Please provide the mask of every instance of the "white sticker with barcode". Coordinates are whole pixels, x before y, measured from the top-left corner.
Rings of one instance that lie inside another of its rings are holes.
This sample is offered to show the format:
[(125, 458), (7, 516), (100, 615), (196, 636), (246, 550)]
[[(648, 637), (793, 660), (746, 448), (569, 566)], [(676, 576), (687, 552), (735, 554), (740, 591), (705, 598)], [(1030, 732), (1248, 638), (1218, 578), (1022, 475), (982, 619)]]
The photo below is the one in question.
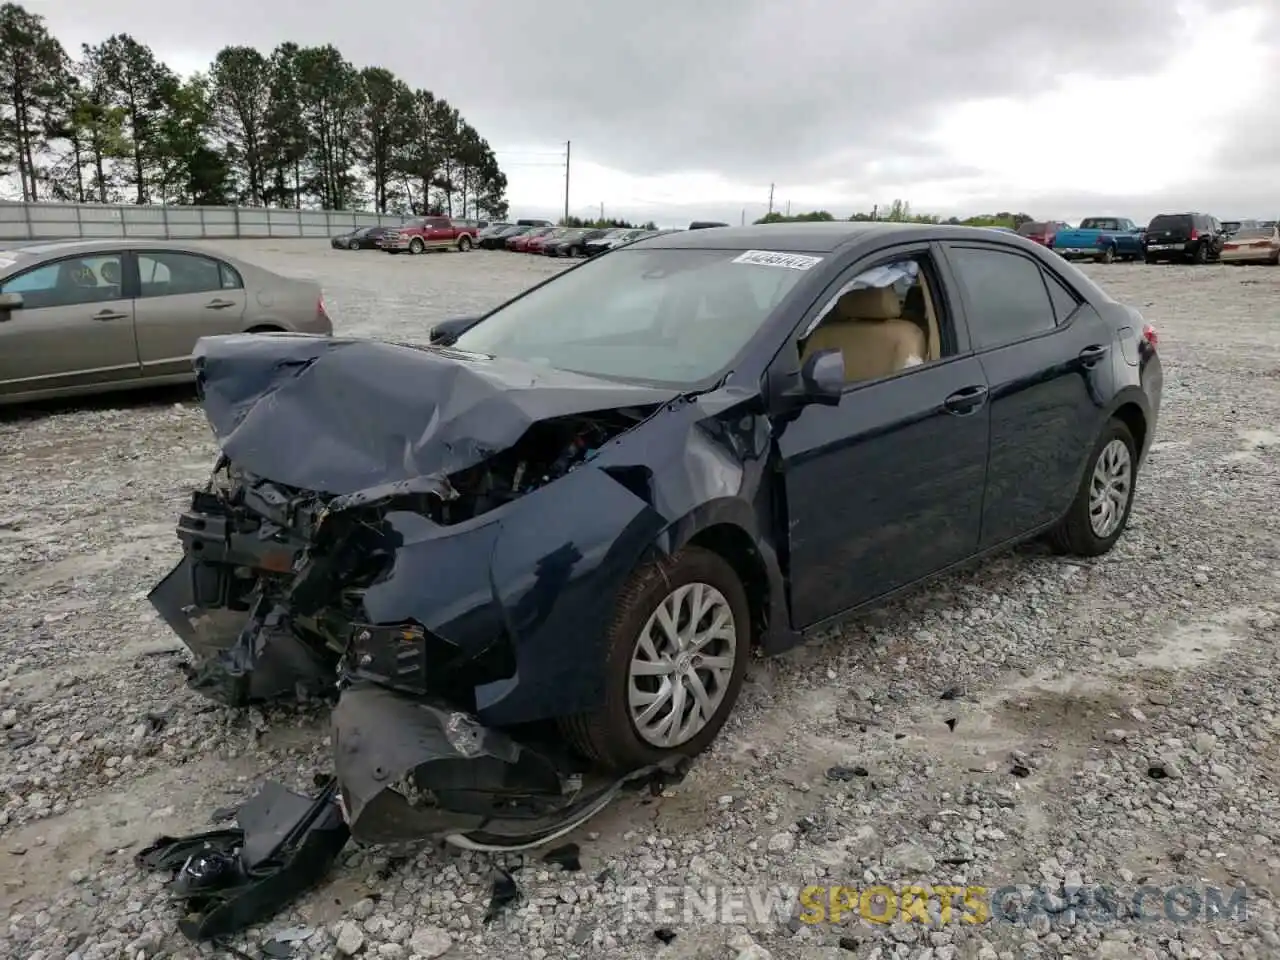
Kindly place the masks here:
[(733, 263), (780, 267), (801, 270), (807, 270), (822, 261), (822, 257), (790, 253), (761, 250), (749, 250), (734, 258)]

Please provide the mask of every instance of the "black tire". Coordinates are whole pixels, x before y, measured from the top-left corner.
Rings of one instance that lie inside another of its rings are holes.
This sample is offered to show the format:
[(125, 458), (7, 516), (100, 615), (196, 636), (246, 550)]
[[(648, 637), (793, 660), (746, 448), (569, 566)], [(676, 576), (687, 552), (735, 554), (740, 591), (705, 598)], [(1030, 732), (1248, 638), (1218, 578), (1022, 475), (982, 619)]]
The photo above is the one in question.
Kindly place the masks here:
[[(1095, 557), (1109, 552), (1126, 528), (1131, 512), (1138, 474), (1138, 453), (1132, 433), (1123, 421), (1113, 418), (1107, 424), (1093, 448), (1077, 493), (1066, 514), (1049, 534), (1049, 541), (1057, 552), (1083, 557)], [(1104, 450), (1115, 440), (1121, 441), (1127, 449), (1129, 457), (1129, 484), (1122, 515), (1114, 530), (1104, 537), (1100, 537), (1095, 531), (1091, 521), (1091, 494), (1095, 469)]]
[(360, 244), (358, 240), (350, 240), (347, 246), (349, 250), (356, 251), (360, 249)]
[(582, 256), (582, 248), (577, 246), (570, 246), (565, 255), (571, 258), (576, 258)]
[[(570, 745), (586, 758), (605, 770), (628, 772), (673, 756), (693, 757), (705, 750), (722, 728), (739, 695), (751, 649), (750, 609), (744, 588), (731, 566), (719, 554), (697, 547), (687, 547), (672, 556), (635, 569), (619, 594), (613, 618), (605, 633), (605, 701), (597, 710), (558, 719), (559, 729)], [(657, 747), (640, 738), (630, 717), (628, 692), (631, 659), (640, 635), (652, 615), (676, 588), (693, 583), (704, 583), (718, 590), (728, 603), (735, 625), (734, 665), (723, 698), (714, 716), (698, 733), (683, 744), (667, 749)]]
[(1198, 265), (1202, 265), (1208, 262), (1209, 256), (1209, 251), (1207, 246), (1204, 242), (1200, 242), (1191, 257), (1192, 262)]
[(414, 237), (410, 242), (408, 250), (410, 254), (417, 255), (422, 254), (425, 248), (423, 241), (419, 238)]
[(1113, 263), (1115, 259), (1115, 250), (1114, 246), (1106, 246), (1098, 258), (1098, 262), (1109, 264)]
[(472, 241), (469, 235), (464, 235), (458, 239), (457, 247), (459, 252), (468, 252), (472, 246)]
[(1156, 258), (1152, 256), (1148, 255), (1144, 257), (1146, 265), (1154, 265), (1158, 262)]
[(245, 332), (252, 334), (271, 333), (276, 333), (285, 332), (283, 328), (277, 326), (266, 324), (268, 325), (261, 325), (250, 328)]

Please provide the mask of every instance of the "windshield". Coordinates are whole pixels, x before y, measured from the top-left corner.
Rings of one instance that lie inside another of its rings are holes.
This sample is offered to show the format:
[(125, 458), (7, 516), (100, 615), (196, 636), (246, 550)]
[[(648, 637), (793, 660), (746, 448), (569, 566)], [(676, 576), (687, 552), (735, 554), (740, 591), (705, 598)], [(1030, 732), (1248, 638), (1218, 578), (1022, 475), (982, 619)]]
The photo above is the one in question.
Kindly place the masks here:
[(1267, 239), (1273, 235), (1274, 227), (1255, 227), (1251, 226), (1242, 228), (1235, 233), (1234, 239), (1241, 240)]
[(752, 263), (742, 251), (625, 248), (569, 271), (495, 312), (459, 337), (455, 349), (529, 362), (590, 375), (684, 386), (697, 384), (721, 373), (756, 333), (770, 313), (820, 257), (796, 255), (802, 268), (770, 263), (756, 252)]

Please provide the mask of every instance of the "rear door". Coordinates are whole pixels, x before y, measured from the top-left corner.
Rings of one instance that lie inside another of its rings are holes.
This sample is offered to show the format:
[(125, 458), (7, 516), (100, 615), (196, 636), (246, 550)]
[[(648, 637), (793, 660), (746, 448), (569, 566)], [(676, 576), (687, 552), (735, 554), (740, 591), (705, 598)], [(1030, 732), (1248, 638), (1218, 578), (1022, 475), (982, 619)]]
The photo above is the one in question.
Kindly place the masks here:
[(242, 332), (247, 303), (243, 282), (238, 272), (228, 264), (214, 257), (189, 252), (142, 250), (136, 256), (140, 293), (135, 303), (138, 352), (144, 376), (161, 377), (192, 373), (190, 356), (195, 343), (202, 336)]
[(24, 299), (24, 307), (12, 311), (9, 319), (0, 323), (0, 395), (10, 397), (37, 392), (72, 391), (138, 379), (140, 370), (134, 330), (134, 304), (125, 285), (125, 253), (102, 251), (43, 262), (0, 283), (0, 293), (19, 293)]
[(1060, 519), (1074, 495), (1082, 466), (1102, 427), (1105, 416), (1102, 398), (1110, 395), (1107, 381), (1114, 334), (1094, 309), (1060, 277), (1032, 257), (1009, 248), (989, 244), (952, 242), (946, 245), (946, 259), (961, 295), (970, 336), (990, 388), (990, 443), (980, 545), (983, 550), (1022, 536)]
[(444, 217), (428, 217), (424, 233), (424, 240), (427, 246), (438, 248), (451, 246), (456, 236), (457, 232), (448, 218)]

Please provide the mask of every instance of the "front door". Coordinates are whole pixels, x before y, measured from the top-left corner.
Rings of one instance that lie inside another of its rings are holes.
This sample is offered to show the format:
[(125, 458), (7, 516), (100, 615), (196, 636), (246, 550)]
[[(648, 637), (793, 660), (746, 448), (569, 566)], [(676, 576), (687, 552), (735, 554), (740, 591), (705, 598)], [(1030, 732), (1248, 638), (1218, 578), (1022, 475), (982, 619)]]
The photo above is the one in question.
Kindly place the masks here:
[[(927, 289), (928, 317), (917, 316), (925, 355), (896, 370), (871, 371), (869, 378), (849, 383), (838, 406), (809, 406), (778, 437), (789, 531), (789, 569), (793, 623), (802, 629), (964, 560), (978, 549), (989, 427), (985, 379), (980, 362), (969, 353), (932, 259), (924, 249), (909, 252)], [(902, 317), (877, 316), (864, 321), (839, 319), (829, 304), (815, 313), (826, 323), (882, 323), (873, 338), (903, 324), (913, 299), (909, 289), (899, 289)], [(834, 284), (833, 302), (844, 295), (871, 264), (857, 266)], [(861, 366), (857, 345), (846, 349), (846, 371)], [(838, 344), (841, 334), (837, 330), (827, 341)]]
[(433, 217), (427, 220), (427, 228), (425, 232), (425, 241), (428, 247), (439, 248), (451, 246), (455, 237), (455, 231), (449, 218)]
[(25, 302), (0, 324), (0, 394), (10, 397), (89, 389), (114, 382), (136, 380), (140, 373), (134, 328), (134, 307), (123, 286), (123, 256), (118, 253), (90, 253), (46, 263), (10, 277), (0, 285), (0, 293), (19, 293)]
[(214, 258), (187, 252), (144, 250), (137, 253), (140, 294), (135, 306), (139, 357), (146, 377), (180, 376), (193, 373), (190, 356), (199, 337), (242, 332), (247, 301), (241, 278), (233, 268)]

